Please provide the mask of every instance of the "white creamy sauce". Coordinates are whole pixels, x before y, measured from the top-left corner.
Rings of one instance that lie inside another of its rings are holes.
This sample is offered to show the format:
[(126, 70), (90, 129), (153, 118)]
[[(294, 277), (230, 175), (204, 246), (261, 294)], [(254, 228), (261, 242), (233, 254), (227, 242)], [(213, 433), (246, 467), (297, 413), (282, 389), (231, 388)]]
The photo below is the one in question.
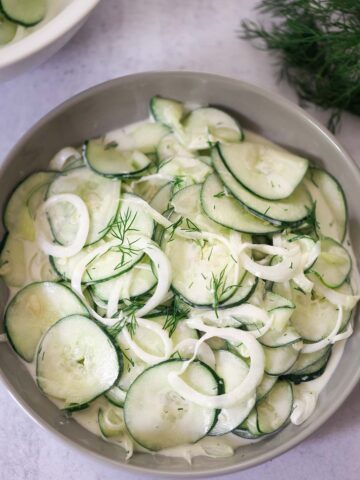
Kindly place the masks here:
[[(346, 339), (336, 343), (333, 347), (331, 357), (323, 374), (317, 379), (294, 386), (294, 407), (291, 417), (291, 422), (296, 425), (303, 423), (314, 413), (319, 395), (327, 384), (340, 361), (344, 350)], [(148, 453), (153, 454), (158, 454), (170, 457), (181, 457), (191, 463), (192, 458), (199, 456), (218, 457), (228, 457), (233, 455), (234, 451), (242, 446), (261, 441), (261, 438), (254, 440), (245, 439), (230, 433), (222, 436), (208, 436), (195, 443)], [(73, 413), (72, 418), (93, 434), (104, 438), (101, 433), (98, 422), (98, 411), (100, 407), (105, 407), (108, 403), (105, 398), (101, 397), (92, 403), (87, 409)], [(144, 121), (107, 133), (105, 137), (105, 142), (117, 142), (118, 148), (125, 150), (134, 148), (133, 139), (127, 134), (145, 122)], [(29, 268), (29, 259), (34, 259), (39, 252), (36, 243), (27, 242), (26, 246), (27, 274), (26, 282), (37, 281), (37, 268), (42, 268), (42, 259), (34, 260), (40, 264), (33, 268)], [(360, 281), (356, 261), (348, 237), (344, 242), (353, 260), (353, 265), (351, 282), (355, 290), (359, 290)], [(71, 0), (57, 0), (52, 3), (47, 16), (47, 21), (55, 15)], [(249, 131), (250, 141), (269, 144), (268, 140)], [(23, 362), (36, 382), (35, 361), (31, 363)], [(144, 452), (148, 451), (130, 440), (133, 444), (134, 451)], [(18, 292), (19, 288), (10, 288), (10, 299)], [(62, 402), (53, 398), (49, 399), (60, 408), (63, 406)], [(0, 334), (0, 342), (6, 341), (6, 334)], [(118, 440), (103, 439), (112, 443), (121, 444)]]
[(47, 0), (47, 9), (46, 14), (44, 19), (36, 25), (32, 27), (26, 27), (19, 25), (17, 27), (16, 33), (13, 39), (8, 43), (0, 48), (6, 48), (6, 47), (24, 39), (26, 37), (32, 33), (42, 28), (46, 24), (50, 21), (69, 5), (73, 0)]

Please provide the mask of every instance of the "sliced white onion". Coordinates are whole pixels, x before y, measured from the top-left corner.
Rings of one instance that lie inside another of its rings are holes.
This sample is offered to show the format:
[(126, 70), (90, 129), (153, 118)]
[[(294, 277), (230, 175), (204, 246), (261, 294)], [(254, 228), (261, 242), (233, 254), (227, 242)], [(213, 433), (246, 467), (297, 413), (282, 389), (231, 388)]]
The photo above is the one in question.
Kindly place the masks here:
[[(198, 340), (194, 355), (189, 361), (185, 362), (182, 368), (179, 372), (171, 372), (168, 376), (168, 382), (175, 391), (184, 398), (198, 405), (208, 408), (214, 408), (219, 409), (229, 407), (253, 394), (257, 386), (261, 381), (263, 377), (265, 360), (263, 350), (261, 346), (251, 333), (232, 328), (219, 328), (206, 326), (201, 320), (187, 320), (188, 327), (203, 331), (205, 334)], [(235, 389), (228, 393), (213, 396), (200, 393), (185, 382), (180, 376), (187, 368), (195, 358), (202, 343), (212, 337), (219, 337), (237, 343), (243, 343), (249, 351), (251, 360), (248, 374), (242, 382)]]
[(320, 241), (317, 241), (311, 249), (307, 254), (306, 256), (306, 260), (304, 262), (304, 270), (306, 270), (311, 267), (321, 253), (321, 245)]
[(51, 170), (62, 170), (64, 166), (69, 158), (74, 157), (78, 159), (82, 158), (81, 157), (80, 153), (75, 149), (71, 147), (65, 147), (55, 154), (53, 158), (51, 160), (49, 164), (50, 171)]
[(191, 317), (189, 320), (202, 320), (209, 321), (214, 325), (218, 327), (222, 327), (226, 325), (226, 319), (234, 319), (241, 323), (241, 318), (249, 320), (252, 323), (257, 323), (259, 320), (263, 325), (263, 327), (247, 332), (257, 338), (265, 334), (272, 326), (272, 316), (268, 314), (266, 310), (262, 308), (246, 303), (236, 307), (215, 311), (211, 310), (202, 312), (197, 315)]
[(308, 293), (312, 291), (314, 284), (307, 278), (303, 272), (301, 272), (292, 279), (295, 284), (303, 291)]
[[(85, 244), (88, 236), (90, 220), (88, 210), (85, 203), (79, 196), (72, 194), (58, 194), (60, 195), (55, 195), (46, 200), (39, 208), (36, 214), (35, 220), (36, 234), (36, 239), (39, 246), (45, 254), (61, 258), (74, 256), (76, 254), (81, 251)], [(46, 214), (50, 207), (63, 202), (71, 203), (77, 211), (79, 217), (78, 228), (73, 243), (69, 245), (65, 246), (54, 244), (52, 240), (49, 240), (50, 228), (48, 219)]]
[(138, 325), (149, 330), (158, 335), (162, 342), (164, 347), (164, 355), (162, 356), (153, 355), (145, 351), (135, 342), (126, 328), (122, 329), (122, 334), (125, 341), (128, 345), (131, 350), (143, 361), (148, 364), (153, 365), (161, 362), (169, 358), (173, 351), (173, 346), (172, 341), (168, 334), (161, 325), (153, 321), (137, 318)]
[(245, 269), (257, 277), (262, 279), (271, 281), (276, 282), (284, 282), (289, 280), (293, 278), (298, 274), (298, 270), (300, 265), (300, 257), (299, 255), (292, 257), (283, 257), (283, 260), (279, 263), (272, 266), (262, 265), (256, 262), (248, 255), (243, 251), (240, 255), (240, 261)]
[(155, 174), (144, 176), (138, 179), (133, 181), (134, 184), (141, 183), (147, 181), (155, 181), (160, 180), (169, 181), (173, 180), (174, 177), (170, 175), (161, 173), (157, 173)]
[(106, 313), (108, 318), (112, 318), (117, 312), (118, 310), (118, 306), (122, 289), (123, 280), (120, 275), (120, 278), (116, 280), (110, 293), (106, 309), (107, 311)]
[(352, 310), (360, 299), (360, 295), (349, 295), (343, 294), (327, 287), (322, 284), (320, 280), (314, 279), (314, 288), (316, 292), (323, 296), (331, 303), (342, 307), (347, 310)]
[(333, 329), (327, 337), (323, 339), (318, 342), (309, 344), (304, 344), (304, 345), (301, 351), (303, 353), (311, 353), (316, 352), (324, 348), (329, 345), (345, 339), (352, 335), (353, 330), (351, 326), (343, 333), (338, 334), (339, 329), (340, 329), (343, 318), (343, 308), (340, 306), (338, 306), (338, 315), (336, 323)]
[[(188, 338), (181, 341), (174, 347), (173, 351), (179, 353), (180, 357), (184, 358), (193, 357), (197, 344), (198, 340), (192, 338)], [(212, 368), (215, 369), (216, 362), (214, 353), (207, 343), (202, 343), (198, 349), (197, 354), (197, 358)]]

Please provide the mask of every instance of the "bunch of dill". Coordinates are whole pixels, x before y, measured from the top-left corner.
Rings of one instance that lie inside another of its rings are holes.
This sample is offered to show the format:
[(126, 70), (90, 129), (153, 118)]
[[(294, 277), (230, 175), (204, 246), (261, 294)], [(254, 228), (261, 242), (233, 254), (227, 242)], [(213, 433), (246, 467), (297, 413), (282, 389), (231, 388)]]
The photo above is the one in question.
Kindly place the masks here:
[(332, 112), (327, 126), (334, 132), (338, 124), (342, 111), (346, 110), (360, 116), (360, 0), (263, 0), (255, 7), (262, 13), (271, 15), (273, 21), (269, 27), (249, 20), (242, 20), (240, 38), (258, 41), (257, 47), (275, 52), (279, 61), (278, 66), (280, 78), (286, 78), (295, 88), (302, 103), (312, 102)]

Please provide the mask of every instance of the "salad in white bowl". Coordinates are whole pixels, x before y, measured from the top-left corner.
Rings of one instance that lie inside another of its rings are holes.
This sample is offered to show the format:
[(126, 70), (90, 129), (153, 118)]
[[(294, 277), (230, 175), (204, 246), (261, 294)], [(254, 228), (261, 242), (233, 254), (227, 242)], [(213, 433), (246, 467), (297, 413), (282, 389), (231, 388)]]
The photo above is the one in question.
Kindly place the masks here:
[(81, 146), (66, 146), (51, 159), (48, 170), (31, 174), (14, 189), (3, 214), (7, 232), (3, 243), (0, 272), (11, 293), (4, 317), (5, 333), (1, 340), (9, 342), (28, 368), (42, 393), (91, 432), (126, 449), (129, 458), (137, 450), (173, 456), (230, 456), (238, 446), (267, 438), (291, 423), (297, 425), (310, 420), (319, 395), (336, 368), (348, 338), (352, 333), (352, 312), (359, 298), (358, 276), (347, 231), (347, 206), (341, 186), (330, 174), (305, 159), (249, 131), (243, 130), (235, 118), (219, 108), (196, 106), (156, 96), (150, 100), (151, 119), (104, 134), (102, 138), (86, 139)]

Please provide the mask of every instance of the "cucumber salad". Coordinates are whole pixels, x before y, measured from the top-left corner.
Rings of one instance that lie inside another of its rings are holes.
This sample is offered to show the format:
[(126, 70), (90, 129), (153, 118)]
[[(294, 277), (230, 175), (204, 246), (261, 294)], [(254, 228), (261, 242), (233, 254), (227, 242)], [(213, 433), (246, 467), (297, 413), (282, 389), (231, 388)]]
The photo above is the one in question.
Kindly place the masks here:
[(11, 292), (4, 316), (3, 342), (8, 341), (34, 377), (40, 390), (57, 406), (93, 433), (124, 448), (129, 459), (135, 450), (190, 458), (197, 455), (230, 456), (238, 446), (269, 437), (291, 423), (297, 425), (311, 418), (318, 396), (339, 362), (346, 339), (352, 335), (352, 313), (359, 298), (355, 263), (347, 233), (347, 210), (344, 192), (335, 178), (305, 159), (243, 128), (232, 116), (218, 108), (189, 105), (155, 95), (150, 101), (151, 119), (87, 140), (78, 148), (65, 147), (51, 159), (48, 170), (32, 173), (15, 188), (4, 210), (5, 235), (0, 258), (0, 274)]
[(0, 48), (5, 45), (18, 41), (30, 33), (37, 29), (47, 21), (54, 17), (61, 9), (68, 4), (72, 0), (0, 0)]

